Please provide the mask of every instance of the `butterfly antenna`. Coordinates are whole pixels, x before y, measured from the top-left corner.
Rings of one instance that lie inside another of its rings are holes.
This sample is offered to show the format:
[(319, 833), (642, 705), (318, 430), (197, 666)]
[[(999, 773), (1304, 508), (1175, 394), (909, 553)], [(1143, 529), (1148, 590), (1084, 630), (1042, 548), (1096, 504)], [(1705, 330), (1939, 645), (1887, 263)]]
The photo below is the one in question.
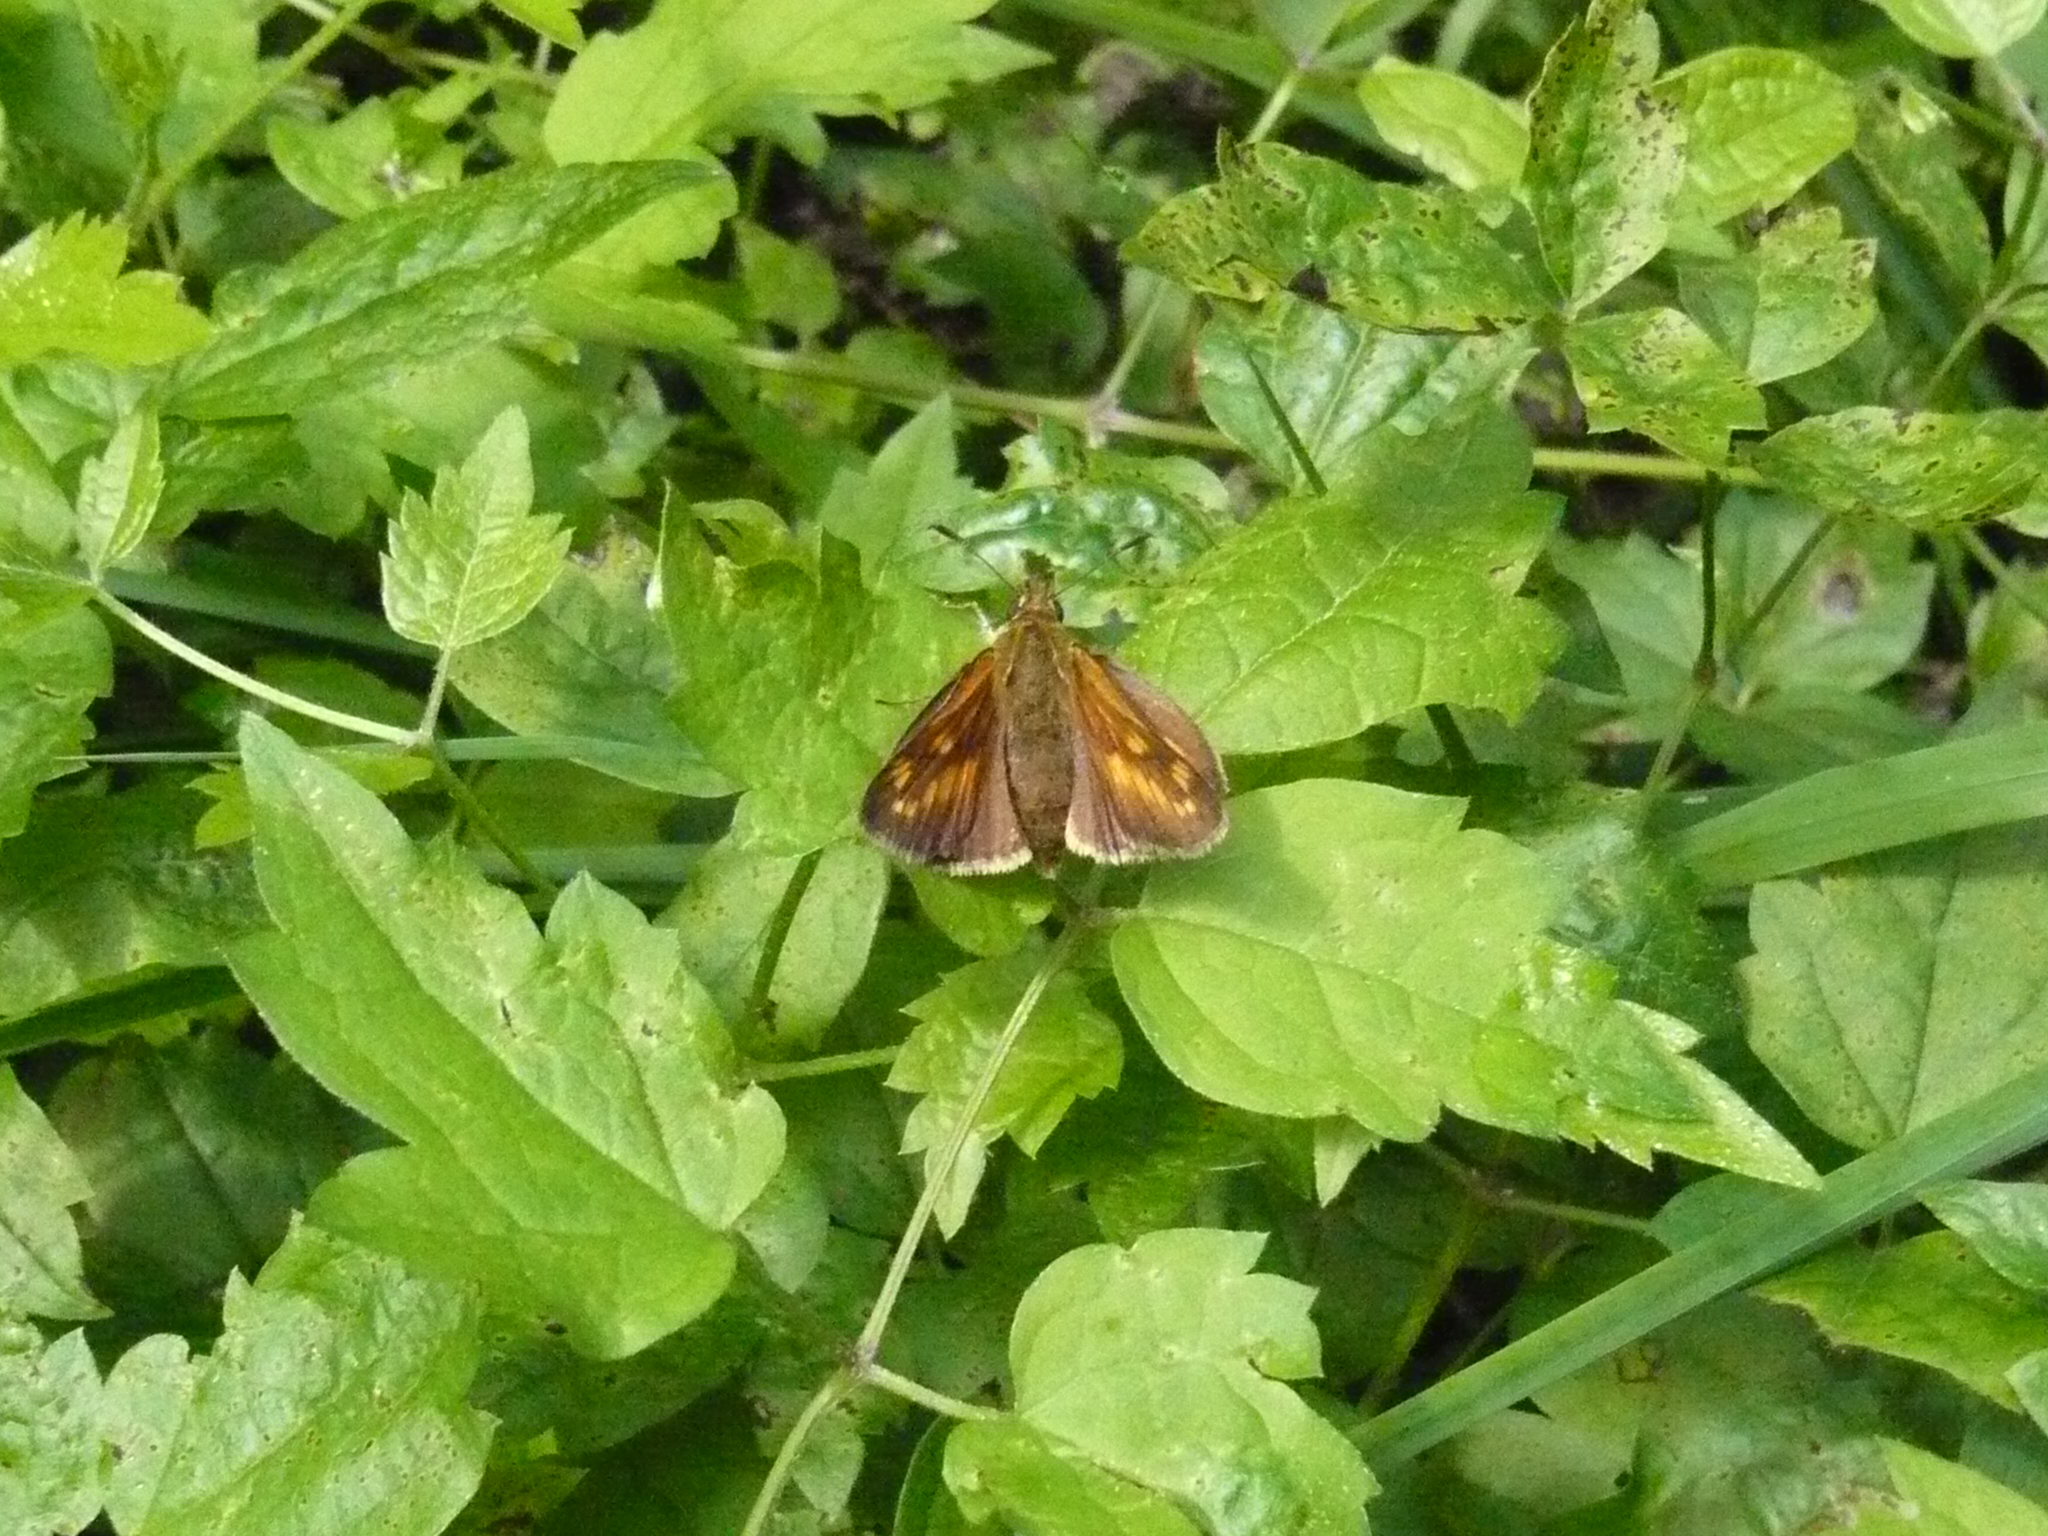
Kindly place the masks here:
[(989, 569), (1003, 587), (1014, 595), (1016, 588), (1015, 582), (990, 560), (966, 538), (951, 528), (941, 524), (934, 523), (929, 525), (933, 531), (950, 540), (965, 552)]

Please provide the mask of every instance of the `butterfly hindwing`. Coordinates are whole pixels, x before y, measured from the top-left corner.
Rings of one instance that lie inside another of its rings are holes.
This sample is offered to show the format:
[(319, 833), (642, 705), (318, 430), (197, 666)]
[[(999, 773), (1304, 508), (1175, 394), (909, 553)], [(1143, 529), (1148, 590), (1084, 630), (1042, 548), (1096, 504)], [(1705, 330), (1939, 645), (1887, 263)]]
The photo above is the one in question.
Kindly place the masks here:
[(1065, 828), (1070, 849), (1106, 864), (1199, 854), (1214, 846), (1227, 829), (1224, 774), (1215, 755), (1191, 719), (1162, 692), (1116, 662), (1075, 645), (1070, 654), (1070, 691), (1075, 763), (1073, 795)]
[(994, 651), (985, 650), (955, 675), (910, 726), (869, 787), (862, 806), (862, 825), (877, 842), (902, 858), (957, 873), (990, 873), (1016, 868), (1031, 857), (1011, 801), (1006, 769), (1003, 715)]

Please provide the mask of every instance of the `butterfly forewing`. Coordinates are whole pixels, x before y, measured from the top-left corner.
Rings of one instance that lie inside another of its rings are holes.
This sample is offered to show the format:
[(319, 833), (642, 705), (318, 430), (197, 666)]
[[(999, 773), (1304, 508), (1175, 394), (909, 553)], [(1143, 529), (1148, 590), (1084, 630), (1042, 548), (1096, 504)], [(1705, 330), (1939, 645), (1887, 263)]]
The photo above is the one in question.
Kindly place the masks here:
[(1073, 646), (1069, 671), (1075, 766), (1073, 793), (1066, 826), (1066, 843), (1074, 851), (1107, 864), (1194, 855), (1213, 847), (1227, 829), (1224, 775), (1214, 753), (1192, 720), (1160, 691), (1118, 663)]
[(986, 649), (956, 674), (911, 725), (869, 787), (862, 806), (862, 822), (870, 837), (902, 858), (958, 873), (992, 873), (1019, 867), (1030, 857), (1012, 802), (1005, 761), (1003, 712), (995, 652)]

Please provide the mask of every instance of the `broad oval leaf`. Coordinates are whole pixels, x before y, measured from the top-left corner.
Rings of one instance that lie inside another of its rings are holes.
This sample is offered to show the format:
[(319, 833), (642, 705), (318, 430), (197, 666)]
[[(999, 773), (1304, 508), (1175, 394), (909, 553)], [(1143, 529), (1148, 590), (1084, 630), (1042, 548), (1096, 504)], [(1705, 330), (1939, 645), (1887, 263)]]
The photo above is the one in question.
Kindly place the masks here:
[(2048, 7), (2048, 0), (1870, 0), (1886, 12), (1906, 35), (1938, 54), (1962, 59), (1995, 55), (2033, 30)]
[(584, 877), (568, 887), (538, 934), (514, 894), (486, 884), (446, 842), (421, 852), (370, 792), (252, 716), (240, 735), (252, 806), (257, 879), (279, 931), (237, 944), (229, 956), (238, 978), (293, 1056), (328, 1089), (411, 1144), (358, 1156), (318, 1193), (311, 1213), (330, 1229), (357, 1232), (430, 1272), (480, 1279), (500, 1306), (559, 1318), (582, 1350), (609, 1358), (631, 1353), (702, 1312), (724, 1289), (735, 1258), (727, 1230), (762, 1189), (782, 1157), (783, 1119), (762, 1088), (729, 1089), (733, 1048), (707, 996), (685, 969), (674, 934), (651, 926), (628, 902)]
[(669, 635), (648, 601), (654, 572), (651, 551), (623, 534), (613, 534), (590, 553), (560, 563), (550, 587), (530, 613), (508, 630), (460, 650), (449, 663), (450, 683), (500, 725), (520, 735), (558, 738), (570, 760), (645, 788), (710, 799), (732, 793), (734, 785), (710, 767), (668, 713), (679, 670)]
[(1710, 466), (1725, 461), (1730, 430), (1762, 428), (1766, 423), (1762, 396), (1714, 341), (1687, 315), (1669, 308), (1630, 311), (1574, 322), (1565, 332), (1564, 349), (1593, 431), (1635, 430), (1682, 455)]
[(1750, 1044), (1815, 1123), (1852, 1147), (1880, 1146), (2048, 1060), (2048, 878), (2040, 872), (2048, 838), (2037, 821), (1892, 852), (1838, 867), (1815, 882), (1773, 881), (1755, 888), (1749, 926), (1756, 952), (1740, 966), (1750, 996)]
[(1657, 81), (1657, 96), (1677, 104), (1687, 123), (1685, 180), (1671, 210), (1673, 219), (1714, 225), (1754, 208), (1773, 208), (1790, 197), (1816, 173), (1854, 143), (1857, 128), (1854, 98), (1847, 83), (1802, 53), (1782, 49), (1735, 47), (1718, 50), (1692, 61)]
[(1965, 414), (1895, 411), (1881, 406), (1861, 406), (1796, 422), (1750, 448), (1751, 462), (1776, 487), (1833, 512), (1884, 516), (1915, 527), (1940, 527), (1998, 516), (2031, 500), (2048, 465), (2048, 425), (2037, 412), (2003, 408)]
[(463, 1288), (412, 1275), (398, 1262), (304, 1225), (271, 1257), (253, 1284), (232, 1276), (222, 1304), (223, 1329), (210, 1354), (195, 1358), (180, 1335), (155, 1334), (129, 1349), (108, 1373), (103, 1393), (105, 1434), (114, 1452), (106, 1505), (117, 1528), (134, 1536), (260, 1536), (275, 1531), (332, 1532), (361, 1529), (368, 1512), (390, 1536), (432, 1536), (452, 1520), (478, 1486), (493, 1421), (463, 1400), (480, 1357), (477, 1303)]
[(1525, 110), (1496, 96), (1466, 77), (1444, 70), (1416, 66), (1392, 54), (1382, 54), (1360, 80), (1357, 93), (1374, 127), (1398, 151), (1416, 157), (1430, 170), (1469, 192), (1488, 187), (1511, 188), (1519, 177), (1530, 146)]
[(1454, 188), (1428, 189), (1368, 180), (1343, 165), (1271, 142), (1241, 145), (1225, 154), (1217, 182), (1180, 195), (1160, 207), (1125, 247), (1128, 259), (1156, 267), (1199, 291), (1237, 299), (1258, 299), (1290, 287), (1314, 289), (1337, 308), (1371, 323), (1399, 329), (1489, 331), (1541, 312), (1550, 302), (1538, 275), (1482, 221), (1476, 203)]
[(1871, 282), (1876, 260), (1875, 240), (1841, 238), (1841, 211), (1828, 207), (1802, 210), (1776, 222), (1762, 234), (1754, 248), (1731, 260), (1689, 263), (1679, 269), (1680, 290), (1686, 310), (1730, 353), (1753, 383), (1761, 385), (1821, 366), (1869, 329), (1878, 312)]
[(440, 362), (508, 335), (526, 321), (528, 296), (550, 268), (654, 200), (711, 179), (715, 173), (697, 164), (654, 162), (502, 170), (368, 214), (318, 237), (267, 278), (244, 311), (219, 323), (208, 344), (184, 357), (166, 385), (164, 412), (200, 418), (286, 414), (408, 367)]
[[(1321, 1346), (1308, 1314), (1312, 1290), (1278, 1275), (1251, 1272), (1265, 1240), (1261, 1234), (1185, 1227), (1148, 1233), (1126, 1248), (1103, 1244), (1071, 1250), (1044, 1268), (1019, 1302), (1009, 1337), (1015, 1418), (1047, 1438), (1039, 1454), (1069, 1452), (1112, 1477), (1075, 1479), (1097, 1505), (1118, 1478), (1155, 1492), (1200, 1517), (1204, 1529), (1276, 1536), (1353, 1536), (1376, 1485), (1354, 1447), (1282, 1382), (1318, 1372)], [(956, 1488), (978, 1484), (1000, 1506), (1007, 1479), (980, 1459), (1004, 1452), (1009, 1437), (999, 1431), (987, 1442), (976, 1431), (946, 1457), (946, 1480)], [(1179, 1536), (1187, 1529), (1146, 1501), (1131, 1500), (1149, 1536)]]
[(1531, 159), (1523, 184), (1548, 269), (1575, 313), (1649, 261), (1666, 243), (1671, 203), (1685, 176), (1685, 124), (1678, 105), (1650, 89), (1659, 56), (1656, 25), (1638, 0), (1594, 0), (1584, 17), (1574, 20), (1549, 53), (1531, 99)]
[(1388, 433), (1376, 464), (1341, 492), (1275, 503), (1249, 528), (1189, 567), (1182, 582), (1156, 604), (1127, 658), (1196, 715), (1220, 752), (1277, 751), (1338, 739), (1427, 703), (1463, 703), (1517, 715), (1533, 696), (1562, 631), (1547, 610), (1514, 594), (1557, 515), (1555, 498), (1525, 491), (1528, 450), (1511, 424), (1490, 411), (1417, 438)]

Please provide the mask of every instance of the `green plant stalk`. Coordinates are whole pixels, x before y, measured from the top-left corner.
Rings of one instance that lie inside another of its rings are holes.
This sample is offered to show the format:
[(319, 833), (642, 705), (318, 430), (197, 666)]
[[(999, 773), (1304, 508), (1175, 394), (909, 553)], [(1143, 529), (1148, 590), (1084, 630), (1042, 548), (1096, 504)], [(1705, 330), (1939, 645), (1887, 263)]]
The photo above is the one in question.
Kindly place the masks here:
[(841, 1367), (831, 1374), (800, 1412), (778, 1450), (739, 1536), (762, 1536), (794, 1469), (797, 1457), (817, 1422), (853, 1391), (858, 1382), (856, 1373), (851, 1367)]
[[(1080, 429), (1147, 438), (1214, 452), (1239, 452), (1236, 442), (1215, 428), (1154, 418), (1119, 409), (1105, 411), (1094, 397), (1074, 398), (995, 389), (963, 381), (948, 381), (936, 389), (929, 379), (891, 373), (837, 358), (749, 345), (734, 345), (723, 355), (739, 365), (790, 377), (811, 378), (912, 405), (924, 405), (943, 392), (963, 407), (1021, 417), (1059, 421)], [(1540, 446), (1532, 450), (1535, 469), (1555, 474), (1602, 475), (1699, 484), (1715, 476), (1734, 486), (1763, 487), (1768, 483), (1759, 473), (1742, 465), (1711, 467), (1675, 456)]]
[(2048, 1067), (2040, 1067), (1836, 1170), (1815, 1190), (1765, 1190), (1709, 1237), (1659, 1262), (1473, 1365), (1368, 1421), (1351, 1434), (1377, 1470), (1398, 1465), (1703, 1304), (1753, 1281), (1907, 1204), (1917, 1192), (1941, 1181), (1968, 1176), (2048, 1140)]
[(1469, 1185), (1461, 1188), (1457, 1213), (1427, 1276), (1417, 1288), (1394, 1333), (1383, 1360), (1375, 1370), (1359, 1404), (1369, 1412), (1377, 1411), (1398, 1385), (1405, 1367), (1430, 1318), (1434, 1316), (1476, 1238), (1484, 1205)]
[(900, 1053), (900, 1047), (895, 1045), (819, 1056), (794, 1061), (750, 1063), (744, 1070), (743, 1076), (754, 1082), (783, 1081), (891, 1066)]
[(424, 744), (428, 750), (436, 779), (465, 819), (505, 856), (540, 901), (551, 906), (560, 893), (558, 885), (532, 863), (525, 850), (512, 838), (460, 774), (438, 742), (429, 738)]
[(1974, 528), (1966, 527), (1959, 530), (1959, 536), (1974, 558), (1990, 571), (2001, 591), (2037, 622), (2048, 628), (2048, 604), (2034, 586), (2015, 575), (2010, 566), (2002, 560)]
[(97, 590), (93, 600), (138, 633), (207, 674), (247, 694), (285, 710), (361, 735), (407, 749), (418, 745), (415, 732), (325, 707), (268, 685), (203, 653), (157, 626), (104, 590)]
[[(1668, 785), (1671, 765), (1696, 713), (1710, 695), (1718, 679), (1711, 648), (1713, 643), (1712, 604), (1714, 600), (1713, 578), (1705, 574), (1705, 567), (1713, 557), (1711, 531), (1703, 537), (1703, 601), (1708, 605), (1703, 616), (1703, 646), (1678, 717), (1660, 745), (1659, 751), (1635, 799), (1638, 823), (1646, 819)], [(1789, 592), (1792, 585), (1837, 523), (1832, 514), (1822, 517), (1775, 578), (1755, 607), (1730, 629), (1725, 649), (1731, 670), (1739, 671), (1741, 657), (1758, 628)]]
[(800, 858), (773, 912), (763, 936), (762, 947), (751, 981), (741, 1017), (750, 1024), (763, 1022), (768, 1010), (772, 986), (789, 933), (821, 859), (822, 850), (813, 849)]
[(1003, 1417), (1000, 1410), (955, 1398), (932, 1389), (876, 1363), (871, 1363), (863, 1373), (867, 1383), (902, 1397), (942, 1416), (959, 1420), (972, 1419), (994, 1420)]
[(1054, 977), (1062, 969), (1085, 928), (1079, 924), (1068, 926), (1049, 946), (1043, 960), (1025, 988), (975, 1080), (912, 1211), (866, 1322), (851, 1348), (849, 1363), (830, 1375), (806, 1405), (782, 1445), (749, 1514), (740, 1536), (759, 1536), (778, 1505), (803, 1442), (820, 1417), (857, 1386), (872, 1378), (881, 1340), (938, 1203), (1001, 1070)]
[(127, 222), (131, 228), (153, 221), (182, 182), (225, 144), (242, 125), (279, 87), (306, 69), (308, 65), (354, 25), (375, 0), (344, 0), (304, 43), (227, 109), (208, 132), (194, 140), (179, 160), (159, 172), (131, 203)]

